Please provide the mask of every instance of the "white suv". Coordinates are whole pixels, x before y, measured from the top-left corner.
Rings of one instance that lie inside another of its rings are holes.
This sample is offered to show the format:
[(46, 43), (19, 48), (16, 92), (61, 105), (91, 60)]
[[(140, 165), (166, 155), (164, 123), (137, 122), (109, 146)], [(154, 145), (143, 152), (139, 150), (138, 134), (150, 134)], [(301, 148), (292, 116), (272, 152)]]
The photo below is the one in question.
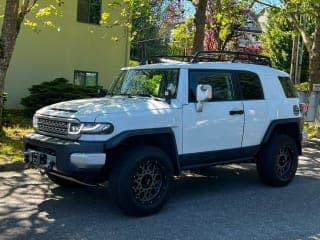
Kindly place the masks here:
[(264, 182), (273, 186), (284, 186), (293, 179), (298, 165), (298, 157), (301, 153), (301, 116), (298, 98), (287, 73), (265, 66), (267, 59), (257, 55), (245, 54), (245, 57), (229, 53), (233, 58), (232, 62), (221, 57), (217, 60), (213, 52), (201, 52), (190, 62), (177, 62), (141, 65), (136, 67), (122, 69), (118, 77), (112, 84), (108, 95), (104, 98), (77, 100), (59, 103), (39, 109), (34, 116), (35, 133), (24, 136), (25, 150), (25, 161), (45, 172), (52, 181), (62, 186), (66, 186), (77, 183), (92, 185), (108, 180), (111, 195), (122, 210), (131, 215), (147, 215), (158, 211), (166, 202), (174, 177), (184, 170), (221, 164), (248, 162), (256, 163), (259, 175)]

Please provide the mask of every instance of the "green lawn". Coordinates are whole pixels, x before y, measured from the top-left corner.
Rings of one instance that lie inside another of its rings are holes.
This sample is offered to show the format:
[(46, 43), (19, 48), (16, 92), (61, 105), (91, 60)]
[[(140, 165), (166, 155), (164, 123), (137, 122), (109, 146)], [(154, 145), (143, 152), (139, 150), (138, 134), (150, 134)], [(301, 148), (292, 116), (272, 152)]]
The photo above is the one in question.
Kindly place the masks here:
[(21, 111), (15, 110), (7, 111), (4, 120), (6, 126), (4, 128), (4, 134), (0, 135), (0, 163), (10, 162), (15, 161), (19, 161), (23, 160), (23, 148), (22, 137), (27, 133), (33, 131), (32, 126), (32, 118)]

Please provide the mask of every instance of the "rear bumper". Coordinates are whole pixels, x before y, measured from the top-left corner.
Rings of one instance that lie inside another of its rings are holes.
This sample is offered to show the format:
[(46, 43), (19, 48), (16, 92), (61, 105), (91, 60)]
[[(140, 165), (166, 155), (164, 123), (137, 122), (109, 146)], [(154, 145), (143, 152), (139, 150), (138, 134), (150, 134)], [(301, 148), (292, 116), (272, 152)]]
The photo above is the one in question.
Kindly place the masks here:
[[(24, 146), (26, 154), (25, 156), (25, 160), (36, 167), (45, 168), (51, 166), (47, 170), (51, 171), (80, 180), (81, 181), (93, 183), (98, 182), (101, 175), (101, 169), (105, 166), (107, 158), (104, 149), (104, 142), (89, 142), (65, 140), (34, 133), (24, 135)], [(34, 151), (47, 156), (48, 161), (44, 166), (40, 162), (31, 162), (32, 158), (30, 153)]]

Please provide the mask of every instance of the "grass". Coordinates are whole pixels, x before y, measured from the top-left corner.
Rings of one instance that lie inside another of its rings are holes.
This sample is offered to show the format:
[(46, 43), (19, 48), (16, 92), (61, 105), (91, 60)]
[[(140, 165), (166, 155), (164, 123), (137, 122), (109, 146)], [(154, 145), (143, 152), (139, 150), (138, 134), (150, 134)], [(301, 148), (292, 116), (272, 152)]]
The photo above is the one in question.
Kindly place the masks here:
[(0, 135), (0, 163), (4, 163), (16, 161), (23, 161), (23, 144), (22, 139), (25, 134), (33, 131), (32, 126), (32, 118), (24, 113), (23, 111), (19, 110), (6, 110), (4, 121), (4, 133)]
[(308, 134), (308, 138), (311, 138), (316, 137), (317, 133), (317, 126), (313, 123), (305, 123), (304, 125), (304, 129), (307, 133)]

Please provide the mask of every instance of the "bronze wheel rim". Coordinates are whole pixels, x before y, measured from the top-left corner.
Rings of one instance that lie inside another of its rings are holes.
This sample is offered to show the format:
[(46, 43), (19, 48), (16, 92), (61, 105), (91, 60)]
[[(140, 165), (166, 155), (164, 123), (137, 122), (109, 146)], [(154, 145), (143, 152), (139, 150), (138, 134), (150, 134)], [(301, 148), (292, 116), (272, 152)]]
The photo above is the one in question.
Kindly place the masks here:
[(162, 169), (160, 165), (157, 161), (148, 160), (142, 162), (138, 167), (132, 179), (132, 183), (131, 187), (135, 198), (138, 202), (145, 204), (152, 204), (155, 200), (159, 198), (161, 191), (163, 187), (165, 178), (164, 177)]
[(279, 149), (279, 150), (276, 161), (276, 173), (279, 178), (283, 180), (286, 180), (290, 178), (292, 168), (293, 164), (293, 156), (290, 148), (286, 146)]

